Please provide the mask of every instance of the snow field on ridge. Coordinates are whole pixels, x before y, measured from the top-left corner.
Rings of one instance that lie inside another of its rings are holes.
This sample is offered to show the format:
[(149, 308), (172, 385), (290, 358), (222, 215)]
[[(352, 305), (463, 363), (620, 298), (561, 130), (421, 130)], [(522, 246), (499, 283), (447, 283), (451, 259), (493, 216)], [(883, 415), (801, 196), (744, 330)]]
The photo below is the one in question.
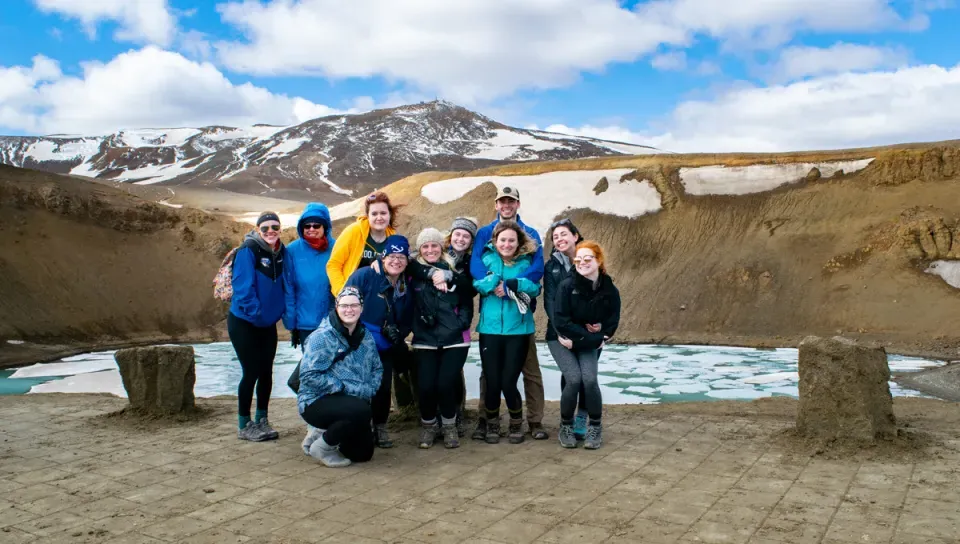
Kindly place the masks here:
[(755, 165), (728, 167), (720, 165), (686, 168), (680, 168), (679, 175), (687, 193), (694, 195), (741, 195), (769, 191), (786, 184), (797, 182), (804, 179), (813, 167), (819, 168), (822, 178), (830, 178), (841, 170), (847, 174), (859, 171), (868, 166), (874, 159), (870, 158), (861, 160), (845, 161), (814, 162), (766, 165)]
[[(487, 176), (454, 178), (427, 184), (421, 190), (421, 195), (435, 204), (442, 204), (456, 200), (487, 181), (493, 183), (499, 188), (510, 186), (519, 190), (521, 198), (520, 215), (524, 223), (536, 229), (543, 237), (556, 217), (568, 210), (587, 208), (600, 213), (632, 218), (661, 210), (660, 194), (647, 179), (640, 182), (632, 180), (620, 183), (621, 176), (633, 172), (632, 168), (621, 169), (582, 171), (558, 171), (535, 175), (517, 176)], [(599, 195), (594, 193), (594, 188), (604, 176), (608, 182), (608, 189)]]
[(960, 261), (951, 261), (939, 260), (931, 263), (929, 267), (924, 272), (941, 277), (946, 283), (955, 288), (960, 289)]

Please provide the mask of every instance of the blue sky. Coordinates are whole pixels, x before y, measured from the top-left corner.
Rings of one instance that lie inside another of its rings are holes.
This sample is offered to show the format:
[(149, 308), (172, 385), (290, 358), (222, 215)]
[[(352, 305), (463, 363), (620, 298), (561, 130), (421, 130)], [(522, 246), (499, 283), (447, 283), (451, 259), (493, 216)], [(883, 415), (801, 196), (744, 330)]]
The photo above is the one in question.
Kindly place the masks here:
[(70, 0), (6, 0), (0, 8), (0, 134), (103, 133), (131, 127), (253, 123), (294, 124), (316, 116), (444, 98), (515, 126), (541, 128), (649, 144), (679, 151), (770, 151), (861, 146), (960, 137), (960, 114), (954, 106), (960, 96), (960, 41), (952, 36), (960, 25), (960, 11), (952, 0), (741, 0), (735, 3), (712, 0), (541, 0), (522, 2), (503, 0), (354, 0), (348, 3), (337, 0), (103, 0), (89, 3)]

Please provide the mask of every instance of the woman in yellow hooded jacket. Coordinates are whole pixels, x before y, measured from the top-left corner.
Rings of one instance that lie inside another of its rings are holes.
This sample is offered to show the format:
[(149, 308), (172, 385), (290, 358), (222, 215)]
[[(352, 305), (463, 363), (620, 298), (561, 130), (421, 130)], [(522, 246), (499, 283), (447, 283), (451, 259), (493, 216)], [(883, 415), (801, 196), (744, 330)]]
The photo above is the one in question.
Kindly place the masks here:
[(353, 272), (374, 262), (385, 253), (386, 238), (396, 233), (395, 227), (397, 206), (392, 205), (387, 194), (377, 190), (364, 199), (364, 215), (358, 218), (356, 222), (347, 226), (337, 238), (326, 266), (327, 274), (332, 292), (335, 296), (342, 289)]

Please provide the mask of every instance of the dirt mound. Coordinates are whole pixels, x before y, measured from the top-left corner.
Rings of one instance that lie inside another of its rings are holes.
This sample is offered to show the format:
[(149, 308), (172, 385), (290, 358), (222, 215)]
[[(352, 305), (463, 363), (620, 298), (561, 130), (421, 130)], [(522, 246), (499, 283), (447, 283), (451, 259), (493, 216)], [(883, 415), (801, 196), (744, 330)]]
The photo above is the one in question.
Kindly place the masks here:
[[(960, 352), (960, 293), (937, 277), (924, 272), (926, 263), (935, 258), (958, 258), (960, 194), (957, 145), (952, 143), (871, 150), (773, 155), (679, 155), (597, 159), (516, 165), (467, 173), (436, 173), (428, 180), (412, 177), (385, 188), (405, 204), (400, 230), (414, 236), (424, 226), (446, 227), (455, 215), (469, 212), (485, 223), (493, 219), (494, 184), (484, 183), (450, 203), (436, 204), (419, 195), (421, 188), (431, 181), (469, 175), (530, 175), (561, 170), (595, 170), (632, 167), (636, 171), (608, 184), (650, 180), (660, 194), (663, 210), (633, 219), (597, 213), (573, 203), (567, 213), (584, 233), (609, 249), (609, 267), (625, 300), (618, 341), (795, 346), (804, 336), (845, 334), (867, 345), (881, 345), (893, 352), (955, 358)], [(678, 169), (711, 165), (733, 166), (876, 158), (865, 170), (822, 178), (812, 175), (768, 192), (740, 195), (692, 195), (685, 193)], [(537, 195), (525, 196), (523, 207), (537, 206)], [(543, 312), (536, 312), (542, 330)]]
[[(53, 346), (51, 356), (78, 345), (109, 345), (219, 337), (218, 327), (224, 317), (224, 307), (212, 297), (211, 281), (225, 253), (239, 243), (249, 226), (222, 220), (198, 210), (176, 209), (149, 202), (105, 185), (51, 174), (0, 166), (0, 274), (4, 279), (0, 287), (0, 363), (41, 358), (27, 348), (34, 343)], [(9, 338), (26, 344), (7, 344)]]

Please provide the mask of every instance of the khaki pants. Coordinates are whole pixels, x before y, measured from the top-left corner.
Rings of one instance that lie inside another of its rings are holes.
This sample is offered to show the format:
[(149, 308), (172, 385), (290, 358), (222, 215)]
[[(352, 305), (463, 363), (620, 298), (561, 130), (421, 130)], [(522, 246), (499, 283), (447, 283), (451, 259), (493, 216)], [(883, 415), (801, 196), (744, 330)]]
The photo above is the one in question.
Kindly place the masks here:
[[(522, 371), (527, 418), (528, 424), (533, 423), (537, 424), (542, 423), (545, 402), (543, 380), (536, 349), (536, 334), (531, 334), (528, 352)], [(478, 402), (478, 412), (483, 419), (485, 413), (484, 400), (486, 389), (485, 377), (481, 371), (479, 383), (480, 391)]]

